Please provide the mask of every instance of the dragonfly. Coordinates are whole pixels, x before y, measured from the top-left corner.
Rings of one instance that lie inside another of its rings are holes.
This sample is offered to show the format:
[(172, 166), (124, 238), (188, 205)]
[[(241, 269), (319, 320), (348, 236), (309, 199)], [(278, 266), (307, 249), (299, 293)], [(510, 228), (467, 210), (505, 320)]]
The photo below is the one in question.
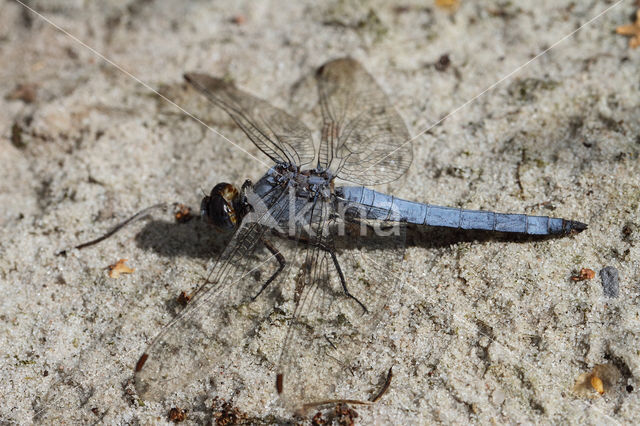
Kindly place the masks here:
[(348, 57), (325, 62), (314, 74), (322, 123), (317, 146), (311, 130), (298, 118), (236, 87), (232, 82), (200, 73), (186, 73), (184, 79), (214, 107), (225, 111), (250, 141), (272, 161), (272, 167), (255, 183), (248, 180), (239, 187), (222, 181), (201, 202), (201, 217), (218, 230), (234, 234), (204, 281), (195, 291), (188, 305), (151, 341), (135, 367), (134, 379), (137, 392), (143, 399), (160, 400), (213, 373), (214, 369), (234, 362), (241, 351), (251, 351), (262, 356), (262, 361), (275, 369), (275, 390), (285, 406), (295, 410), (323, 401), (365, 401), (389, 370), (390, 354), (367, 353), (367, 343), (378, 337), (392, 316), (401, 283), (394, 271), (400, 269), (405, 238), (410, 226), (439, 227), (532, 235), (569, 235), (583, 231), (588, 225), (575, 220), (447, 207), (406, 200), (367, 187), (392, 182), (405, 175), (412, 162), (411, 140), (407, 126), (379, 85), (358, 61)]

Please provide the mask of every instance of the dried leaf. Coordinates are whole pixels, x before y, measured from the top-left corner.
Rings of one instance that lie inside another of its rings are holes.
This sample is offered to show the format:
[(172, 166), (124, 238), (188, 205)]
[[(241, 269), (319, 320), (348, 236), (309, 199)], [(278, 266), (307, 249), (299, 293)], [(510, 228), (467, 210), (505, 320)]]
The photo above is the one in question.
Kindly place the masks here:
[(573, 281), (581, 281), (593, 279), (595, 276), (595, 271), (592, 270), (588, 268), (582, 268), (579, 273), (578, 275), (575, 275), (571, 277), (572, 282)]
[(120, 259), (114, 264), (108, 266), (109, 272), (109, 278), (118, 278), (122, 274), (130, 274), (134, 272), (134, 269), (127, 266), (125, 263), (128, 259)]
[(631, 39), (629, 41), (629, 48), (635, 48), (640, 46), (640, 8), (636, 13), (636, 19), (635, 23), (626, 25), (620, 26), (616, 28), (616, 32), (621, 35), (627, 36), (631, 36)]

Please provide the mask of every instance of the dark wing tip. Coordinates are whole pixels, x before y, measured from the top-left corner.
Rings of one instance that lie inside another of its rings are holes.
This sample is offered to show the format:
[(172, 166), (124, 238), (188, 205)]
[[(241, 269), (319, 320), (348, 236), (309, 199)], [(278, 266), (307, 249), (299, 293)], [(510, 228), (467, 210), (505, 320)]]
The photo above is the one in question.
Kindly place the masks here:
[(148, 354), (144, 352), (138, 361), (135, 368), (135, 373), (140, 372), (143, 367), (145, 363), (148, 358)]
[(190, 83), (192, 83), (197, 80), (202, 78), (207, 77), (205, 74), (193, 72), (189, 72), (183, 74), (184, 79)]
[(203, 73), (191, 72), (183, 74), (183, 78), (190, 84), (202, 91), (214, 91), (230, 87), (235, 87), (232, 83), (226, 81), (220, 78), (217, 78)]
[(356, 60), (348, 56), (334, 59), (327, 62), (318, 67), (316, 71), (316, 78), (330, 78), (327, 74), (333, 73), (337, 73), (339, 74), (344, 72), (353, 70), (354, 68), (361, 67), (360, 63)]

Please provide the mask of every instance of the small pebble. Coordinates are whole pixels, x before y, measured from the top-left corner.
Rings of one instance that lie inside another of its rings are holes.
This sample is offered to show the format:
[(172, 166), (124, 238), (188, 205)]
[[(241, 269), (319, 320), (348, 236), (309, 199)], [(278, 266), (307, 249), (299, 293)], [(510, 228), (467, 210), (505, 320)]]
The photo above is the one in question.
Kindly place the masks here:
[(506, 397), (503, 391), (499, 389), (497, 389), (493, 392), (492, 396), (493, 402), (494, 404), (499, 406), (500, 405), (505, 401)]
[(619, 293), (619, 274), (617, 268), (610, 266), (606, 266), (608, 267), (603, 268), (599, 273), (602, 283), (603, 289), (603, 293), (605, 297), (612, 298), (617, 298)]

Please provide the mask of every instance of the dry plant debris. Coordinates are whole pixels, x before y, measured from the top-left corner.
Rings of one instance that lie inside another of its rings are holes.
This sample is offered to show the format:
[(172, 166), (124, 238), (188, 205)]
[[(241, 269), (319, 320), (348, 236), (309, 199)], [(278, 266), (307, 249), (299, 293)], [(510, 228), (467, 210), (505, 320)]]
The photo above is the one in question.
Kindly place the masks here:
[(630, 36), (629, 45), (630, 48), (635, 48), (640, 46), (640, 8), (636, 13), (636, 21), (632, 24), (620, 26), (616, 28), (616, 32), (621, 35)]
[(212, 406), (213, 413), (212, 417), (214, 422), (217, 426), (223, 426), (241, 424), (247, 421), (247, 415), (222, 398), (215, 397)]
[(173, 422), (176, 423), (182, 422), (187, 419), (186, 411), (183, 409), (178, 408), (174, 407), (175, 408), (171, 408), (168, 414), (168, 420)]
[(182, 291), (178, 297), (177, 300), (178, 304), (182, 305), (180, 306), (185, 306), (188, 304), (192, 297), (192, 295), (184, 291)]
[(192, 219), (193, 217), (192, 213), (191, 212), (191, 208), (183, 204), (179, 204), (176, 206), (176, 210), (174, 214), (174, 217), (177, 223), (185, 223)]
[(125, 263), (128, 259), (119, 259), (115, 264), (109, 265), (108, 270), (109, 268), (109, 274), (108, 272), (110, 278), (118, 278), (122, 274), (130, 274), (134, 272), (134, 269), (127, 266)]
[(593, 279), (595, 276), (595, 271), (592, 270), (588, 268), (582, 268), (577, 275), (572, 276), (571, 279), (573, 281), (581, 281)]
[(38, 86), (33, 83), (24, 83), (17, 86), (6, 96), (6, 100), (20, 100), (26, 103), (33, 103), (36, 99)]
[(621, 375), (618, 369), (612, 364), (600, 364), (595, 366), (591, 371), (581, 374), (576, 381), (573, 390), (578, 396), (594, 398), (597, 394), (602, 395), (613, 387), (613, 386), (619, 379)]
[(436, 6), (442, 9), (444, 9), (450, 12), (454, 12), (458, 9), (460, 4), (460, 0), (435, 0), (435, 2)]

